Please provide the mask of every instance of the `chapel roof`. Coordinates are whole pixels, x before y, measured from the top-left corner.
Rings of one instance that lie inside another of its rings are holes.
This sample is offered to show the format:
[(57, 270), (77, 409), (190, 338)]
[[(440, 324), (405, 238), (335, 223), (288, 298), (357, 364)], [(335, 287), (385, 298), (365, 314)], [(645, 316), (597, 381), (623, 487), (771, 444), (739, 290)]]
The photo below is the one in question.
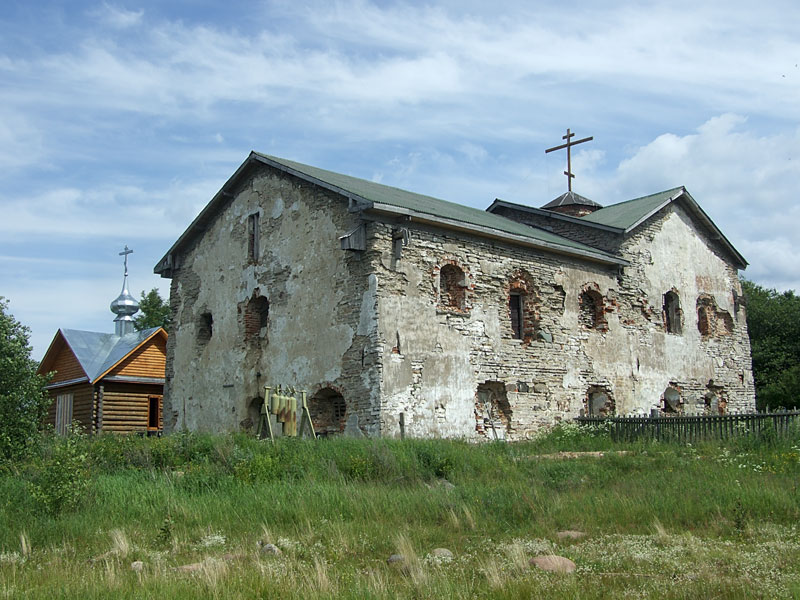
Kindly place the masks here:
[(60, 329), (44, 356), (40, 366), (40, 373), (49, 370), (49, 365), (55, 358), (57, 351), (57, 341), (60, 336), (72, 352), (83, 370), (90, 383), (94, 383), (135, 350), (163, 329), (160, 326), (127, 334), (121, 336), (114, 334), (71, 329)]

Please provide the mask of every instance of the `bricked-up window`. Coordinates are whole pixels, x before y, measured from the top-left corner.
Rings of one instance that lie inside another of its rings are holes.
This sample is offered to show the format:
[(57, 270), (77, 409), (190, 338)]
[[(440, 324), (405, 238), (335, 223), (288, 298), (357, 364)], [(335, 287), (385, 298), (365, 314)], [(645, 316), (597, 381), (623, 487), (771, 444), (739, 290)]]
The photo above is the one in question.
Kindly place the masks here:
[(197, 340), (200, 345), (206, 345), (213, 335), (213, 318), (211, 312), (203, 312), (200, 316), (197, 326)]
[(697, 323), (698, 329), (702, 337), (719, 336), (729, 335), (733, 332), (734, 326), (733, 319), (728, 312), (719, 308), (711, 295), (707, 294), (701, 294), (697, 300)]
[(319, 391), (309, 399), (308, 404), (312, 422), (317, 433), (322, 435), (337, 434), (344, 430), (346, 413), (346, 403), (340, 392), (328, 387)]
[(607, 325), (602, 296), (597, 290), (591, 289), (587, 289), (582, 292), (579, 299), (579, 321), (585, 327), (590, 329), (607, 330)]
[(260, 218), (258, 213), (254, 213), (248, 216), (248, 261), (252, 263), (258, 262), (259, 252), (259, 220)]
[(615, 411), (615, 404), (612, 396), (608, 388), (600, 386), (590, 386), (587, 391), (586, 402), (586, 412), (588, 416), (604, 417), (608, 417), (613, 415)]
[(680, 300), (678, 294), (674, 289), (665, 293), (663, 299), (663, 312), (665, 328), (668, 333), (677, 334), (682, 334), (682, 312), (680, 306)]
[(522, 339), (523, 335), (523, 326), (524, 322), (523, 307), (523, 295), (518, 292), (512, 292), (509, 296), (509, 307), (512, 336), (515, 339)]
[(245, 332), (245, 337), (248, 339), (265, 338), (269, 321), (269, 301), (264, 296), (256, 295), (249, 300), (245, 310), (244, 322)]
[(441, 307), (447, 309), (464, 310), (466, 293), (465, 274), (458, 266), (451, 264), (445, 264), (440, 271), (440, 303)]

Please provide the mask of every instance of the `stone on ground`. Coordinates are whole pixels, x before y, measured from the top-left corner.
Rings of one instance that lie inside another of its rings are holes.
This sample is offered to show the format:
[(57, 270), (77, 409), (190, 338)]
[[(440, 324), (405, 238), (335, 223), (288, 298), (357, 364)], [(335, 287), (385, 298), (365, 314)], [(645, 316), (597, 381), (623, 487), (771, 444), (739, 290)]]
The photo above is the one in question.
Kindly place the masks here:
[(431, 555), (438, 558), (449, 559), (451, 560), (454, 557), (453, 552), (446, 548), (435, 548), (431, 553)]
[(530, 559), (529, 564), (543, 570), (547, 571), (563, 573), (573, 573), (576, 569), (576, 565), (574, 562), (567, 558), (555, 555), (542, 555)]
[(580, 539), (586, 536), (586, 533), (581, 531), (575, 530), (563, 530), (556, 533), (557, 538), (562, 540), (567, 539), (575, 540)]

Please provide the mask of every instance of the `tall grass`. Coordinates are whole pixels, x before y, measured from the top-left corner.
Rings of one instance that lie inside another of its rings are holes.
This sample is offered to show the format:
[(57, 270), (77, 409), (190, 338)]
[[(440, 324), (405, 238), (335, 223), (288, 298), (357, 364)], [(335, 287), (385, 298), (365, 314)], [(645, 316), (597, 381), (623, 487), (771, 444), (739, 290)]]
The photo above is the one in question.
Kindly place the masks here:
[[(530, 443), (473, 445), (452, 440), (281, 440), (274, 445), (243, 436), (183, 434), (158, 439), (106, 436), (78, 440), (80, 452), (89, 457), (90, 484), (78, 505), (49, 514), (29, 492), (30, 482), (36, 480), (37, 459), (6, 469), (0, 481), (0, 593), (0, 597), (200, 597), (241, 598), (282, 596), (287, 598), (580, 597), (790, 597), (800, 591), (800, 549), (798, 479), (800, 472), (800, 443), (796, 439), (759, 444), (682, 446), (665, 444), (613, 445), (600, 431), (584, 435), (568, 427)], [(569, 577), (528, 569), (532, 555), (559, 553), (577, 562), (579, 571)], [(613, 450), (602, 455), (560, 459), (551, 456), (562, 450)], [(563, 541), (554, 534), (563, 528), (584, 531), (585, 538)], [(437, 546), (451, 549), (455, 559), (444, 561), (430, 554)], [(387, 565), (386, 559), (397, 552), (404, 556), (402, 569)], [(258, 542), (276, 544), (280, 555), (262, 554)], [(43, 452), (63, 441), (51, 438), (42, 443)], [(200, 566), (186, 573), (173, 569), (190, 563)], [(143, 561), (142, 571), (131, 570), (134, 561)]]

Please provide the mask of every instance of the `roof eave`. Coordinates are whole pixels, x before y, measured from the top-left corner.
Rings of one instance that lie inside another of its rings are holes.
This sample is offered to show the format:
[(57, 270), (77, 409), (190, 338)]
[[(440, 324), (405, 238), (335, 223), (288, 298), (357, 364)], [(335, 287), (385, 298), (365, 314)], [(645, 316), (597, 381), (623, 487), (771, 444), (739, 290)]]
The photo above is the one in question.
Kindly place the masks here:
[(222, 187), (157, 264), (154, 268), (155, 273), (167, 278), (171, 277), (171, 271), (175, 264), (175, 253), (195, 232), (202, 225), (206, 218), (214, 213), (223, 201), (232, 197), (230, 189), (234, 186), (252, 164), (257, 163), (265, 164), (278, 170), (348, 198), (359, 210), (371, 208), (373, 202), (361, 196), (290, 167), (252, 150), (248, 157), (237, 170), (225, 183)]
[(628, 261), (602, 253), (597, 253), (552, 243), (506, 232), (496, 229), (423, 213), (419, 213), (411, 210), (381, 203), (373, 203), (372, 210), (376, 212), (406, 217), (413, 221), (435, 225), (494, 239), (565, 255), (573, 256), (609, 265), (629, 265)]
[(580, 218), (548, 210), (518, 204), (498, 199), (496, 199), (485, 211), (494, 213), (492, 209), (496, 207), (501, 208), (509, 208), (553, 219), (560, 220), (582, 226), (618, 234), (624, 234), (623, 228), (606, 225), (584, 220)]

